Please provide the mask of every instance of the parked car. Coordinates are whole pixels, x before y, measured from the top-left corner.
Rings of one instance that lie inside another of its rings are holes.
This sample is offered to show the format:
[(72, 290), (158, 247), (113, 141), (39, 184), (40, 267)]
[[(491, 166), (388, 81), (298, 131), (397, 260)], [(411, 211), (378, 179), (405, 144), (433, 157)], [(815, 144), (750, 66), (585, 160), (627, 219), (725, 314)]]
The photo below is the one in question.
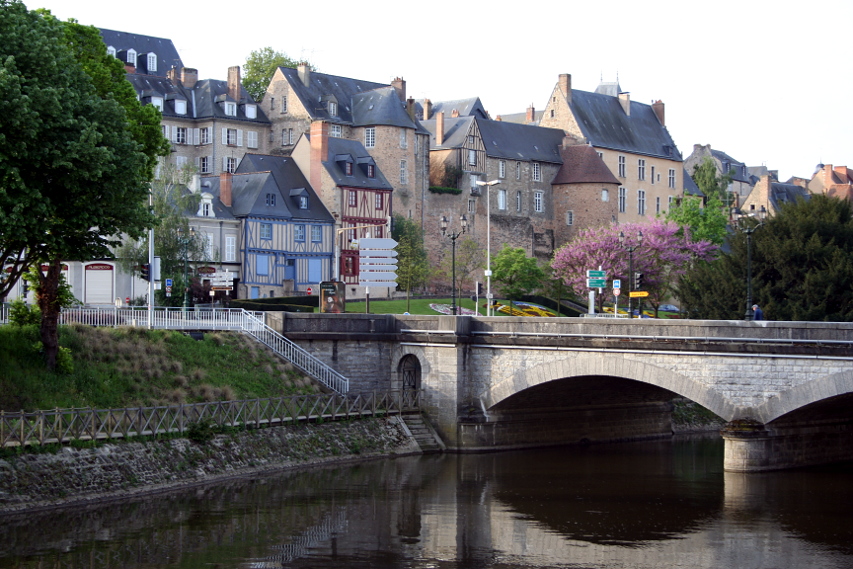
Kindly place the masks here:
[(678, 312), (680, 311), (678, 307), (671, 304), (664, 304), (659, 307), (660, 312), (661, 311), (674, 312)]

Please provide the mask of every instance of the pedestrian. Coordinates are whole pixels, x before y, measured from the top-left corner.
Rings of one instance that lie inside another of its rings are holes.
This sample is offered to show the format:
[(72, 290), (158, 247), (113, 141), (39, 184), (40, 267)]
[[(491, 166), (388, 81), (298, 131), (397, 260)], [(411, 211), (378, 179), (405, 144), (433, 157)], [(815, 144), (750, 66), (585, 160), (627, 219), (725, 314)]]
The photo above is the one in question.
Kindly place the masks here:
[(763, 320), (763, 312), (757, 304), (752, 305), (753, 313), (753, 320), (756, 321)]

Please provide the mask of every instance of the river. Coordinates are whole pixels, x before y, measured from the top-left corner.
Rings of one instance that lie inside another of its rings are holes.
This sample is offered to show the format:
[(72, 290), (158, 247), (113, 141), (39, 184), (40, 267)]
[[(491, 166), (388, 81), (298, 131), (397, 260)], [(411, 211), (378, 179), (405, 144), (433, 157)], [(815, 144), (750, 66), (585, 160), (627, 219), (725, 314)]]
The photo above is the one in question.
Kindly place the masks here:
[(0, 518), (0, 568), (82, 567), (160, 568), (437, 568), (721, 568), (812, 569), (853, 567), (853, 464), (760, 474), (734, 474), (722, 472), (722, 441), (711, 437), (682, 437), (674, 440), (484, 454), (417, 456), (274, 474), (108, 504)]

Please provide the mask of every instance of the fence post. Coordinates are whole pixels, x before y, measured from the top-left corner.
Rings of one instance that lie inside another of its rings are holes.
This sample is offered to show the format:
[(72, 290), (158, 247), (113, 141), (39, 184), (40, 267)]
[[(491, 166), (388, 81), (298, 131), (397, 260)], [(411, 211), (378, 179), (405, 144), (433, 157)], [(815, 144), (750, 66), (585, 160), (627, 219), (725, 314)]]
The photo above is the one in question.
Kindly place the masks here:
[(24, 426), (25, 418), (24, 414), (24, 410), (21, 410), (20, 415), (20, 422), (19, 420), (20, 428), (20, 436), (19, 440), (22, 447), (24, 446), (24, 432), (25, 434)]

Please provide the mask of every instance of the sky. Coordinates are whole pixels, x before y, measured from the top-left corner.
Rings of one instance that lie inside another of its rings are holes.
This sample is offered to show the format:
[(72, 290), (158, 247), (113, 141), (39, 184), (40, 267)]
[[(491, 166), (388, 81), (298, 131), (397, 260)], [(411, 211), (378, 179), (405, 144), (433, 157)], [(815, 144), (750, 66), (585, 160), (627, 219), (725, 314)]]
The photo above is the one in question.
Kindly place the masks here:
[(186, 67), (198, 68), (200, 78), (226, 79), (228, 66), (242, 65), (251, 51), (269, 46), (295, 59), (307, 60), (323, 73), (383, 83), (400, 76), (406, 80), (408, 96), (439, 101), (479, 97), (491, 116), (543, 109), (561, 73), (572, 74), (572, 88), (592, 92), (601, 81), (617, 81), (634, 101), (648, 104), (659, 99), (666, 104), (666, 126), (685, 159), (697, 144), (708, 144), (749, 165), (778, 170), (781, 182), (793, 176), (810, 178), (818, 163), (853, 166), (853, 117), (848, 102), (853, 91), (848, 24), (853, 18), (853, 3), (849, 0), (813, 0), (806, 2), (751, 0), (693, 3), (674, 0), (588, 2), (531, 0), (501, 8), (496, 2), (431, 0), (427, 2), (254, 0), (243, 4), (219, 5), (167, 0), (127, 3), (99, 0), (23, 0), (29, 9), (46, 8), (62, 20), (73, 18), (85, 25), (172, 39)]

